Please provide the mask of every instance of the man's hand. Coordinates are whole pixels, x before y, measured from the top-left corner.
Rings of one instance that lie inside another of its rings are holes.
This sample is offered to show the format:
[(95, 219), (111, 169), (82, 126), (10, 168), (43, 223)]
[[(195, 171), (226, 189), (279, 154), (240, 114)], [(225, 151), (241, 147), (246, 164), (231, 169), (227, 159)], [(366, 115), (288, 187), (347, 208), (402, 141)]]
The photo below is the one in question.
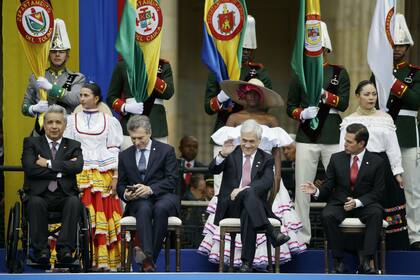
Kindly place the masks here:
[(141, 184), (139, 184), (139, 188), (137, 189), (139, 197), (146, 198), (149, 196), (153, 193), (151, 188), (148, 186)]
[(235, 149), (234, 140), (235, 139), (229, 139), (225, 141), (220, 152), (221, 152), (222, 156), (226, 157)]
[(52, 89), (53, 85), (44, 77), (40, 76), (37, 80), (36, 83), (36, 87), (38, 88), (40, 88), (44, 89), (48, 91)]
[(344, 205), (344, 210), (346, 211), (350, 211), (356, 208), (356, 204), (355, 200), (351, 197), (347, 197), (347, 200)]
[(404, 187), (404, 182), (402, 177), (401, 174), (399, 174), (395, 176), (395, 178), (399, 185), (402, 190)]
[(318, 188), (311, 182), (309, 181), (305, 183), (300, 185), (300, 190), (304, 193), (308, 194), (313, 195), (315, 194)]
[(48, 167), (48, 164), (47, 159), (44, 158), (40, 155), (38, 155), (38, 158), (35, 163), (40, 166), (43, 167)]
[(233, 189), (233, 190), (230, 195), (231, 200), (234, 201), (239, 193), (245, 189), (246, 188), (239, 188), (240, 187)]

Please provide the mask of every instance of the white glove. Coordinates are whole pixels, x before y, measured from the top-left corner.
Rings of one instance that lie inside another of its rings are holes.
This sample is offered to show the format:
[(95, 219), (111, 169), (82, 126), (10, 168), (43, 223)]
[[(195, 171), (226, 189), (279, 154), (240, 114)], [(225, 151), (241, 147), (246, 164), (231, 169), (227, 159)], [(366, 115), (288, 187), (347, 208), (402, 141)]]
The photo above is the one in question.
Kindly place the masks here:
[(314, 106), (312, 106), (305, 108), (301, 113), (300, 115), (300, 119), (303, 120), (313, 119), (317, 115), (319, 108)]
[(133, 103), (125, 103), (122, 108), (123, 112), (128, 113), (136, 114), (141, 115), (143, 112), (144, 106), (143, 102), (137, 102)]
[(40, 101), (36, 104), (30, 106), (29, 108), (29, 112), (33, 115), (37, 113), (43, 113), (47, 111), (49, 104), (48, 106), (48, 101), (44, 100)]
[(220, 104), (221, 103), (222, 103), (230, 99), (230, 98), (222, 89), (217, 96), (217, 98)]
[(37, 88), (41, 88), (47, 90), (47, 91), (51, 90), (53, 85), (44, 77), (40, 76), (37, 80), (36, 82), (36, 86)]

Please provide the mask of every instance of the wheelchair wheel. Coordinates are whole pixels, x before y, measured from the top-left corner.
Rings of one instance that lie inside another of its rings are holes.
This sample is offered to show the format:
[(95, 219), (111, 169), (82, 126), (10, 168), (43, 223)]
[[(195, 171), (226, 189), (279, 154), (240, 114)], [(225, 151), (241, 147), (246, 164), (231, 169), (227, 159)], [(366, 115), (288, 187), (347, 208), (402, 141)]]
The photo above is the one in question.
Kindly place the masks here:
[(19, 236), (20, 214), (20, 203), (16, 202), (14, 206), (10, 209), (7, 230), (6, 253), (6, 266), (10, 273), (18, 273), (23, 272), (23, 262), (19, 259), (18, 248)]
[(89, 210), (82, 205), (82, 215), (80, 240), (81, 242), (81, 270), (84, 272), (88, 272), (92, 269), (93, 253), (93, 246), (92, 231)]

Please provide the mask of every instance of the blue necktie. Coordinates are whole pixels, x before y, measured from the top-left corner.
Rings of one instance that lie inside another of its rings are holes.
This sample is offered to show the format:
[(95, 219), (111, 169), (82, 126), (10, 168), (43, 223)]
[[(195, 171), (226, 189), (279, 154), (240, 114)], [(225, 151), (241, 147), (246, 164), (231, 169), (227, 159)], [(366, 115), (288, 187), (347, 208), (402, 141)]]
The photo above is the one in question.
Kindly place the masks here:
[(138, 169), (140, 172), (141, 176), (141, 180), (143, 181), (145, 177), (146, 169), (146, 160), (145, 153), (146, 149), (140, 149), (141, 153), (140, 158), (138, 164)]

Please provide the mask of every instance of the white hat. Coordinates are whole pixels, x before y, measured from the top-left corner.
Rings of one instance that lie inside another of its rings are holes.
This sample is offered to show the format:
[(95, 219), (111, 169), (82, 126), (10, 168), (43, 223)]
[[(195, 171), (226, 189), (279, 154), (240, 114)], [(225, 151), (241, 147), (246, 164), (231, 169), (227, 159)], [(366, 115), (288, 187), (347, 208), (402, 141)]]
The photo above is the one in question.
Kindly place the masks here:
[(250, 15), (248, 15), (247, 20), (246, 28), (243, 43), (243, 48), (252, 49), (256, 49), (257, 47), (256, 33), (256, 29), (255, 24), (256, 26), (255, 19)]
[(332, 47), (331, 42), (328, 31), (327, 26), (325, 23), (326, 22), (321, 21), (321, 29), (322, 43), (322, 47), (326, 48), (330, 52), (332, 52)]
[(54, 21), (54, 29), (52, 38), (51, 43), (50, 50), (67, 50), (71, 49), (71, 47), (69, 39), (64, 21), (58, 18), (57, 17)]
[(260, 96), (260, 101), (259, 108), (264, 109), (279, 107), (283, 106), (284, 102), (281, 96), (277, 93), (272, 90), (265, 87), (262, 81), (256, 78), (251, 78), (248, 82), (237, 80), (225, 80), (220, 83), (221, 88), (234, 102), (243, 106), (246, 106), (246, 102), (244, 96), (248, 91), (254, 90), (258, 92)]
[(396, 14), (395, 20), (394, 39), (394, 44), (397, 45), (405, 45), (409, 44), (411, 46), (415, 45), (414, 44), (413, 40), (407, 25), (406, 22), (404, 15), (400, 14)]

